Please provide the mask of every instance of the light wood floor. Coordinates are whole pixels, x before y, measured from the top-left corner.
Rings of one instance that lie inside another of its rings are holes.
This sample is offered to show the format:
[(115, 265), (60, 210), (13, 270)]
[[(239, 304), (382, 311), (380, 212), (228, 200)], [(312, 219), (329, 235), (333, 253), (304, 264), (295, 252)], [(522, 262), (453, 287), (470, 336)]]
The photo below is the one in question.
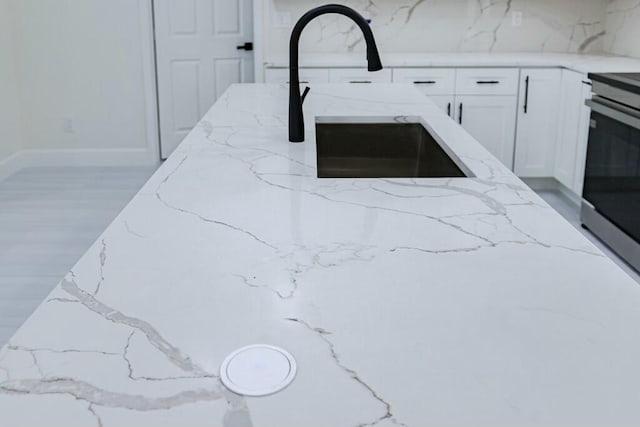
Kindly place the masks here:
[(33, 168), (23, 170), (0, 182), (0, 347), (6, 342), (123, 208), (154, 171), (154, 168)]

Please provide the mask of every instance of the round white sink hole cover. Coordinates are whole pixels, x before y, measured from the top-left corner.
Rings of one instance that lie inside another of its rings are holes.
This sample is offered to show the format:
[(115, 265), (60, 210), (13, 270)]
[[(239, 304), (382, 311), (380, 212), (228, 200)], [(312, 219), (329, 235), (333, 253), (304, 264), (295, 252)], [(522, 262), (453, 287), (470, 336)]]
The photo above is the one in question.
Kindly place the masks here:
[(236, 394), (255, 397), (272, 395), (284, 389), (292, 382), (296, 375), (297, 367), (295, 360), (291, 354), (280, 348), (269, 345), (260, 344), (244, 347), (233, 352), (222, 363), (220, 372), (222, 384)]

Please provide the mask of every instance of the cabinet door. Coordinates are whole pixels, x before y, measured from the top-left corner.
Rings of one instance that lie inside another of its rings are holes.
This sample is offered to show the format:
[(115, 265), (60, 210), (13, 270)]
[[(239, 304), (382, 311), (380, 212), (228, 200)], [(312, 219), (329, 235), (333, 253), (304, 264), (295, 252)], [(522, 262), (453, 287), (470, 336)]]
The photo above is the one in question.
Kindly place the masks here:
[(558, 69), (521, 69), (519, 104), (517, 124), (516, 146), (514, 172), (521, 177), (553, 177), (556, 154), (556, 142), (558, 134), (558, 119), (562, 71)]
[(454, 114), (455, 99), (453, 95), (440, 95), (436, 96), (427, 96), (432, 101), (446, 113), (449, 116), (453, 118)]
[(582, 80), (587, 77), (583, 74), (564, 69), (562, 79), (560, 122), (562, 124), (558, 130), (554, 176), (557, 180), (568, 188), (574, 187), (574, 179), (576, 171), (576, 163), (577, 147), (579, 136), (580, 116), (582, 109), (580, 104), (585, 102), (582, 99)]
[(585, 101), (591, 97), (591, 86), (587, 84), (587, 75), (578, 72), (567, 70), (563, 70), (562, 80), (560, 121), (561, 125), (558, 130), (554, 176), (557, 180), (576, 194), (581, 196), (584, 176), (590, 114), (589, 108), (585, 105)]
[(513, 169), (513, 160), (516, 120), (517, 96), (456, 96), (456, 105), (455, 118), (462, 126), (467, 131), (490, 152), (509, 168)]
[(583, 191), (587, 152), (587, 146), (589, 135), (591, 112), (590, 108), (584, 103), (593, 96), (592, 87), (586, 79), (583, 79), (581, 88), (582, 92), (580, 99), (580, 118), (578, 127), (575, 162), (575, 170), (573, 184), (570, 188), (578, 195), (582, 197)]

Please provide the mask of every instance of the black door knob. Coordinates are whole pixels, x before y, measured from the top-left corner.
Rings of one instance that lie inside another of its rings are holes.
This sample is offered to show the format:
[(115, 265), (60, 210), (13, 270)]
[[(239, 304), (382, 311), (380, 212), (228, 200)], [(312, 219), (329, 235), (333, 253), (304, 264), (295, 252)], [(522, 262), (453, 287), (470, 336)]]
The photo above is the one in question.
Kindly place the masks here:
[(238, 48), (236, 49), (240, 50), (253, 51), (253, 43), (251, 42), (247, 42), (242, 45), (236, 47)]

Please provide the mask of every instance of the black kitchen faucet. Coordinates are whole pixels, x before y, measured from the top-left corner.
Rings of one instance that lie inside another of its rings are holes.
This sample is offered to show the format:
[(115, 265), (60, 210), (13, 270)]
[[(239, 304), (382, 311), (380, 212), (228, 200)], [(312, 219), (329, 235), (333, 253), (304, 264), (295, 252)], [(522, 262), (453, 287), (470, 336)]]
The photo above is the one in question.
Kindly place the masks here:
[(309, 91), (309, 87), (305, 88), (304, 92), (301, 96), (300, 90), (299, 75), (299, 40), (302, 32), (306, 25), (315, 18), (321, 15), (331, 13), (341, 14), (350, 18), (359, 26), (363, 33), (367, 48), (367, 52), (368, 70), (372, 72), (381, 70), (383, 68), (373, 34), (367, 20), (354, 10), (346, 6), (333, 4), (321, 6), (311, 10), (302, 16), (293, 29), (290, 41), (290, 80), (289, 125), (289, 138), (290, 142), (304, 142), (304, 119), (302, 105)]

